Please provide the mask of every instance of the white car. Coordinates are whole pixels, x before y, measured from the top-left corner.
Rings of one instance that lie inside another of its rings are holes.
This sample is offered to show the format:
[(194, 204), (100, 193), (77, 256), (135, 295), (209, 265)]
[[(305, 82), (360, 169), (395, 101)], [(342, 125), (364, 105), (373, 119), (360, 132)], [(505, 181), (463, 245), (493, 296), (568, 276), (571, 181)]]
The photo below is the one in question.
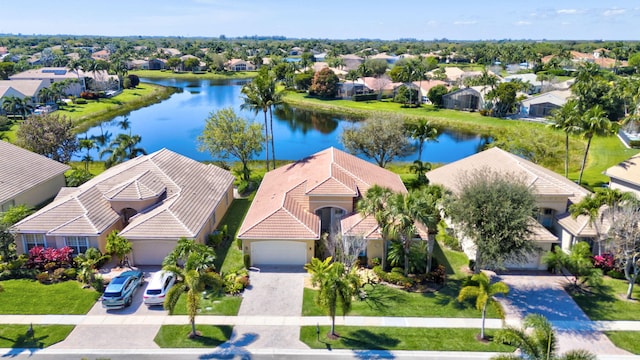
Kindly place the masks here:
[(143, 302), (148, 306), (163, 305), (167, 293), (171, 287), (175, 284), (176, 278), (174, 273), (166, 271), (158, 271), (153, 274), (148, 286), (143, 296)]

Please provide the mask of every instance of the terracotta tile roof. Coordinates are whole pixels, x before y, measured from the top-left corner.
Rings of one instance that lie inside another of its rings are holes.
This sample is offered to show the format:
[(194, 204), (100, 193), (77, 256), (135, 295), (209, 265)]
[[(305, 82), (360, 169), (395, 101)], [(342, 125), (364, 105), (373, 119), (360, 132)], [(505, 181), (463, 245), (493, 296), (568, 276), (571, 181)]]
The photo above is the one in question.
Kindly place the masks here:
[(635, 185), (640, 186), (640, 154), (636, 154), (630, 158), (616, 165), (609, 168), (605, 171), (605, 175), (609, 176), (611, 178), (621, 180)]
[(566, 195), (571, 202), (578, 202), (590, 192), (573, 182), (554, 172), (531, 162), (518, 156), (505, 151), (497, 147), (489, 149), (435, 169), (425, 174), (431, 183), (441, 185), (455, 192), (460, 188), (460, 180), (466, 174), (479, 169), (488, 168), (500, 173), (511, 174), (522, 177), (537, 195)]
[(397, 192), (407, 192), (398, 175), (359, 158), (332, 147), (295, 162), (271, 171), (266, 174), (238, 233), (238, 238), (249, 239), (320, 239), (320, 218), (309, 210), (309, 196), (330, 195), (345, 198), (356, 198), (375, 184), (389, 188)]
[(68, 166), (22, 148), (0, 140), (0, 204), (44, 182), (61, 175), (71, 167)]
[(361, 235), (366, 239), (381, 239), (381, 234), (379, 231), (379, 227), (376, 221), (372, 216), (364, 217), (359, 213), (354, 213), (341, 220), (341, 228), (344, 235), (353, 236)]
[(155, 197), (159, 197), (159, 202), (131, 218), (128, 225), (121, 231), (121, 235), (131, 239), (195, 237), (206, 224), (217, 205), (226, 195), (235, 178), (229, 172), (212, 165), (203, 164), (168, 150), (163, 149), (154, 153), (136, 158), (111, 168), (77, 188), (64, 188), (52, 203), (14, 226), (15, 232), (43, 232), (48, 234), (71, 235), (95, 235), (104, 232), (120, 219), (120, 215), (112, 207), (111, 201), (123, 202), (149, 199)]

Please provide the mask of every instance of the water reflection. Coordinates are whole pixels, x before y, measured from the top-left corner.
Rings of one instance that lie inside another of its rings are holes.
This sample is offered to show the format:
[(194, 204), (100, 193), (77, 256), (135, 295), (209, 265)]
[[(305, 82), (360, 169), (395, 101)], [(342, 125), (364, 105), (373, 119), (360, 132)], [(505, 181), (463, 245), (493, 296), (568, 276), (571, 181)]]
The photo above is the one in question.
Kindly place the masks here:
[(336, 130), (340, 121), (345, 120), (334, 115), (297, 108), (294, 108), (286, 104), (284, 104), (276, 109), (274, 114), (280, 122), (287, 124), (290, 130), (295, 133), (299, 131), (303, 134), (315, 130), (323, 134), (330, 134)]

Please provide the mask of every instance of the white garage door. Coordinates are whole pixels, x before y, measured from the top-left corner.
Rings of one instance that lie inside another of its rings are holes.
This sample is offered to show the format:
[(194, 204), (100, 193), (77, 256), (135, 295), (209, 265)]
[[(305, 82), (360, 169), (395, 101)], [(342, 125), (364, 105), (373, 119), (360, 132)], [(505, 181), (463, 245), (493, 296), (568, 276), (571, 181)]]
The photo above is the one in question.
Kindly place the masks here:
[(164, 241), (156, 240), (150, 241), (138, 240), (132, 240), (132, 249), (131, 261), (132, 265), (161, 265), (164, 259), (175, 247), (177, 241)]
[(306, 255), (306, 244), (301, 242), (285, 241), (262, 241), (260, 242), (253, 242), (251, 246), (251, 261), (253, 265), (303, 265), (307, 262)]
[(541, 265), (541, 253), (537, 252), (532, 254), (523, 262), (518, 263), (512, 262), (505, 262), (505, 267), (510, 270), (542, 270), (546, 269), (546, 265)]

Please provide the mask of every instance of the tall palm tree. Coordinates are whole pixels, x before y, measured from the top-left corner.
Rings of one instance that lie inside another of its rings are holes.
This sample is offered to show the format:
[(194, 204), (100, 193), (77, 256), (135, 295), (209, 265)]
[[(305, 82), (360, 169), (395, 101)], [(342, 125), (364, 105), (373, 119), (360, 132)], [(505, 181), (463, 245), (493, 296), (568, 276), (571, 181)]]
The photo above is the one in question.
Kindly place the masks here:
[(105, 162), (105, 167), (110, 167), (114, 165), (136, 157), (140, 155), (147, 155), (146, 151), (137, 145), (141, 142), (141, 137), (138, 135), (118, 134), (118, 136), (110, 143), (108, 148), (105, 149), (100, 152), (101, 159), (105, 155), (109, 156)]
[(430, 171), (432, 167), (430, 162), (423, 162), (419, 160), (415, 160), (411, 166), (410, 164), (410, 171), (416, 174), (417, 178), (417, 186), (428, 185), (429, 181), (425, 174), (426, 172)]
[(319, 287), (319, 291), (316, 298), (316, 304), (327, 310), (331, 319), (331, 328), (329, 336), (335, 338), (340, 337), (335, 331), (335, 318), (339, 307), (344, 316), (349, 313), (352, 307), (352, 301), (360, 286), (360, 277), (355, 271), (355, 267), (348, 271), (343, 264), (339, 262), (330, 263), (333, 258), (329, 257), (323, 261), (316, 258), (312, 259), (311, 263), (306, 264), (305, 268), (311, 276), (312, 285)]
[[(557, 338), (551, 323), (542, 314), (528, 314), (523, 321), (523, 328), (521, 329), (510, 327), (500, 330), (494, 338), (494, 341), (502, 342), (519, 348), (523, 356), (531, 360), (597, 360), (595, 355), (585, 350), (571, 350), (562, 355), (557, 355)], [(511, 354), (505, 354), (492, 357), (491, 360), (511, 360), (522, 359), (522, 357)]]
[(81, 150), (85, 148), (86, 152), (82, 159), (82, 160), (85, 164), (85, 170), (89, 172), (89, 163), (93, 161), (93, 159), (90, 154), (90, 151), (95, 148), (97, 147), (93, 138), (88, 138), (86, 134), (85, 133), (85, 138), (79, 140), (79, 146)]
[(588, 217), (588, 223), (596, 230), (596, 241), (598, 245), (598, 253), (600, 256), (602, 252), (601, 239), (602, 235), (600, 227), (600, 210), (603, 204), (603, 199), (593, 194), (589, 194), (580, 201), (569, 206), (569, 213), (574, 219), (581, 215), (584, 215)]
[(502, 315), (502, 309), (493, 296), (500, 294), (507, 295), (509, 291), (509, 287), (503, 282), (496, 282), (492, 284), (488, 276), (485, 273), (481, 272), (473, 275), (470, 279), (478, 285), (469, 285), (462, 288), (457, 298), (459, 302), (474, 298), (476, 299), (476, 309), (482, 312), (482, 321), (480, 338), (485, 339), (485, 323), (487, 306), (489, 305), (494, 307), (498, 313)]
[(67, 69), (76, 73), (77, 79), (77, 80), (81, 85), (81, 91), (87, 90), (86, 89), (86, 84), (84, 80), (84, 76), (82, 82), (80, 80), (80, 72), (83, 68), (83, 61), (82, 61), (78, 59), (71, 59), (67, 65)]
[(242, 109), (247, 109), (252, 110), (256, 115), (259, 111), (263, 111), (265, 128), (265, 143), (266, 169), (268, 172), (270, 168), (269, 161), (269, 125), (267, 119), (267, 113), (270, 107), (270, 105), (260, 95), (261, 90), (255, 78), (254, 80), (244, 85), (241, 90), (243, 102), (240, 107)]
[[(187, 313), (191, 326), (191, 332), (188, 337), (197, 337), (198, 335), (195, 324), (195, 318), (200, 307), (201, 293), (208, 288), (216, 290), (220, 289), (223, 285), (223, 281), (219, 275), (213, 271), (213, 262), (215, 259), (215, 254), (213, 249), (205, 245), (196, 243), (194, 240), (182, 238), (172, 253), (171, 252), (163, 262), (163, 270), (175, 273), (182, 281), (178, 284), (170, 289), (165, 299), (164, 306), (172, 314), (181, 295), (186, 293)], [(178, 265), (181, 263), (185, 264), (182, 266)]]
[(581, 184), (583, 174), (586, 164), (588, 154), (593, 136), (606, 136), (615, 133), (616, 127), (608, 118), (605, 112), (600, 105), (596, 105), (585, 112), (581, 118), (580, 125), (583, 136), (587, 139), (587, 143), (578, 180), (578, 184)]
[(551, 118), (551, 122), (548, 126), (555, 129), (562, 130), (565, 134), (565, 177), (568, 178), (569, 158), (569, 136), (572, 134), (576, 134), (582, 130), (579, 123), (580, 119), (576, 100), (570, 100), (560, 108), (554, 111)]
[(410, 254), (417, 230), (416, 223), (420, 223), (426, 227), (435, 227), (438, 220), (436, 215), (435, 205), (432, 210), (424, 193), (417, 191), (413, 191), (405, 194), (397, 193), (391, 195), (385, 205), (384, 214), (386, 218), (386, 232), (390, 238), (398, 239), (402, 244), (404, 252), (404, 275), (408, 276)]
[(438, 131), (437, 127), (433, 126), (429, 120), (421, 118), (416, 121), (408, 125), (409, 135), (414, 139), (418, 140), (418, 161), (421, 161), (421, 159), (424, 143), (426, 141), (437, 141)]
[(365, 196), (358, 201), (357, 206), (358, 211), (364, 216), (373, 216), (377, 223), (382, 239), (383, 252), (381, 262), (382, 268), (386, 269), (387, 245), (387, 236), (386, 232), (387, 226), (387, 220), (385, 216), (385, 207), (388, 200), (393, 194), (390, 189), (381, 187), (378, 185), (374, 185), (366, 191)]

